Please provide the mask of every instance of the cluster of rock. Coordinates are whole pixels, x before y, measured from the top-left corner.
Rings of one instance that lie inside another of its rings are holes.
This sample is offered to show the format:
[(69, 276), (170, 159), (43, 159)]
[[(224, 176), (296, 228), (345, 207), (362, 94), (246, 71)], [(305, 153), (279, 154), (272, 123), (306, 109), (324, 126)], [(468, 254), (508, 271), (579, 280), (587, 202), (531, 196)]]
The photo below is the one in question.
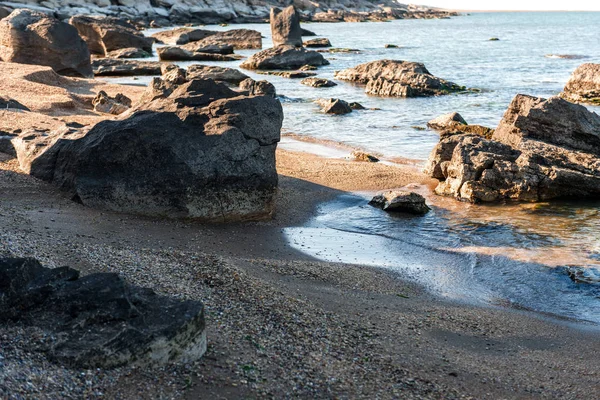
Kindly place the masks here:
[[(9, 1), (0, 1), (0, 19), (4, 11), (9, 13), (15, 8), (32, 8), (63, 19), (79, 14), (111, 16), (119, 17), (124, 16), (144, 26), (158, 27), (191, 23), (209, 24), (263, 22), (268, 19), (271, 7), (280, 7), (282, 2), (275, 0), (268, 0), (261, 2), (250, 0), (221, 1), (213, 0), (192, 1), (187, 0), (75, 0), (66, 2), (62, 0), (13, 0)], [(349, 4), (345, 2), (294, 2), (300, 13), (302, 20), (322, 22), (363, 21), (371, 20), (375, 21), (410, 18), (445, 18), (458, 14), (431, 8), (410, 6), (390, 0), (384, 0), (376, 3), (368, 0), (360, 0)]]
[(519, 94), (512, 102), (490, 139), (471, 133), (443, 136), (429, 158), (425, 173), (441, 181), (435, 190), (438, 195), (451, 196), (463, 201), (476, 202), (492, 202), (505, 200), (540, 201), (563, 197), (578, 198), (600, 196), (600, 116), (579, 105), (570, 103), (558, 97), (551, 98), (547, 100)]
[(412, 97), (444, 95), (449, 93), (465, 91), (466, 87), (457, 85), (432, 75), (423, 64), (419, 63), (395, 60), (380, 60), (361, 64), (355, 67), (340, 71), (336, 71), (335, 75), (336, 79), (354, 82), (366, 86), (365, 93), (379, 96)]
[(600, 64), (586, 63), (577, 68), (573, 73), (565, 86), (561, 96), (567, 100), (578, 103), (585, 103), (597, 105), (600, 105)]
[(0, 324), (17, 323), (23, 327), (34, 327), (43, 331), (49, 339), (37, 350), (44, 351), (50, 359), (73, 367), (84, 368), (110, 368), (130, 364), (164, 364), (175, 361), (192, 362), (200, 358), (206, 350), (204, 307), (202, 303), (194, 301), (181, 301), (158, 295), (151, 290), (130, 285), (116, 273), (97, 273), (80, 277), (79, 271), (66, 267), (52, 269), (44, 267), (35, 259), (0, 258)]
[(317, 52), (308, 50), (303, 47), (302, 36), (302, 30), (300, 26), (300, 17), (297, 10), (294, 6), (290, 6), (282, 10), (276, 8), (272, 8), (270, 16), (270, 21), (274, 47), (269, 49), (264, 50), (253, 55), (243, 62), (240, 67), (254, 70), (297, 69), (304, 66), (312, 66), (316, 67), (330, 64), (322, 55)]

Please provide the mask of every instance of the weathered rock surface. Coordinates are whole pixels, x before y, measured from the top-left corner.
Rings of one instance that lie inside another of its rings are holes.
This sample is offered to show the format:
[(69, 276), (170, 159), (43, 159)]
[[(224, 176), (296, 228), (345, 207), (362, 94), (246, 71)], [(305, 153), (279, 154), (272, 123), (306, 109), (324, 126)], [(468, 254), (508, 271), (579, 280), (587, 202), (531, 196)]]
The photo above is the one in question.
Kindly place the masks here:
[(151, 57), (151, 53), (149, 53), (144, 50), (137, 48), (125, 48), (122, 49), (111, 51), (106, 54), (106, 57), (110, 58), (121, 59), (142, 58), (146, 58)]
[(230, 54), (229, 55), (219, 54), (220, 49), (213, 49), (213, 52), (197, 51), (193, 51), (187, 50), (181, 47), (173, 46), (165, 46), (157, 48), (157, 52), (160, 60), (167, 61), (234, 61), (239, 59), (240, 57), (236, 55)]
[(147, 61), (127, 60), (121, 59), (101, 58), (103, 59), (95, 59), (92, 63), (95, 76), (131, 76), (154, 75), (161, 75), (161, 62)]
[(186, 50), (192, 52), (209, 53), (226, 55), (235, 53), (234, 52), (233, 46), (229, 45), (221, 45), (223, 44), (215, 45), (213, 44), (207, 45), (202, 41), (197, 42), (192, 42), (179, 47)]
[(329, 62), (318, 52), (307, 50), (305, 48), (289, 46), (278, 46), (273, 48), (267, 49), (259, 52), (250, 57), (241, 64), (240, 67), (253, 70), (258, 69), (266, 70), (289, 69), (297, 69), (305, 65), (318, 66), (329, 65)]
[(461, 200), (473, 202), (491, 202), (503, 200), (534, 201), (544, 201), (555, 198), (568, 197), (575, 198), (600, 197), (600, 117), (586, 108), (555, 97), (548, 100), (522, 95), (518, 95), (512, 102), (490, 140), (473, 134), (443, 136), (431, 155), (426, 168), (426, 173), (442, 181), (435, 190), (437, 194), (451, 196)]
[(366, 85), (365, 92), (372, 95), (402, 97), (412, 97), (441, 95), (466, 90), (466, 88), (433, 76), (421, 63), (393, 60), (380, 60), (358, 65), (357, 67), (335, 72), (336, 79), (344, 80)]
[(94, 107), (94, 111), (102, 113), (117, 115), (121, 114), (125, 112), (130, 108), (131, 108), (132, 102), (129, 98), (120, 93), (113, 97), (110, 97), (105, 91), (100, 91), (92, 103)]
[(351, 155), (356, 161), (367, 162), (375, 163), (380, 161), (379, 159), (371, 154), (358, 150), (356, 150), (351, 153)]
[(42, 349), (50, 359), (72, 367), (85, 368), (110, 368), (130, 364), (165, 364), (169, 362), (192, 362), (200, 358), (206, 350), (204, 307), (201, 302), (177, 300), (158, 295), (149, 289), (129, 285), (116, 273), (97, 273), (81, 277), (78, 271), (68, 267), (52, 269), (43, 267), (36, 259), (0, 258), (0, 323), (16, 323), (26, 327), (35, 327), (47, 334), (48, 340)]
[(318, 88), (327, 87), (333, 87), (338, 85), (334, 82), (330, 80), (322, 78), (309, 77), (302, 80), (300, 83), (309, 86)]
[(283, 45), (297, 47), (302, 47), (302, 31), (300, 25), (300, 17), (295, 7), (293, 5), (282, 9), (276, 7), (272, 8), (270, 14), (270, 24), (274, 48), (275, 47)]
[(573, 102), (600, 105), (600, 64), (587, 63), (580, 66), (575, 70), (569, 79), (561, 95), (565, 99)]
[(257, 73), (262, 75), (266, 75), (277, 76), (290, 79), (298, 79), (311, 77), (317, 75), (316, 73), (297, 70), (299, 71), (258, 71)]
[(459, 113), (455, 112), (453, 113), (446, 114), (432, 120), (427, 123), (427, 126), (432, 129), (439, 130), (444, 130), (453, 127), (457, 125), (469, 125)]
[(428, 213), (431, 209), (427, 205), (424, 197), (414, 192), (400, 191), (391, 190), (393, 191), (386, 191), (378, 194), (368, 203), (371, 205), (382, 209), (389, 212), (400, 212), (421, 215)]
[(231, 84), (238, 85), (243, 81), (249, 78), (249, 77), (240, 71), (234, 68), (229, 68), (216, 66), (200, 65), (196, 64), (188, 67), (186, 75), (188, 80), (199, 79), (212, 79), (218, 82), (225, 82)]
[(202, 40), (203, 45), (229, 45), (236, 49), (262, 49), (262, 37), (259, 31), (247, 29), (234, 29), (222, 32), (216, 32)]
[(59, 21), (42, 13), (25, 9), (19, 9), (0, 21), (0, 60), (7, 62), (39, 65), (52, 67), (59, 74), (71, 76), (93, 77), (90, 61), (90, 54), (87, 45), (73, 26)]
[(266, 80), (256, 81), (250, 78), (248, 78), (240, 83), (239, 88), (240, 90), (247, 91), (249, 95), (276, 97), (276, 90), (275, 86)]
[(322, 112), (330, 114), (334, 114), (341, 115), (351, 113), (352, 109), (349, 104), (345, 101), (340, 99), (331, 98), (329, 99), (319, 99), (316, 101), (322, 108)]
[(307, 29), (301, 27), (301, 36), (306, 37), (311, 37), (316, 36), (318, 35), (314, 32)]
[[(101, 122), (88, 131), (43, 133), (25, 132), (18, 138), (13, 140), (21, 168), (32, 175), (51, 182), (85, 205), (97, 208), (138, 214), (178, 218), (182, 217), (213, 221), (230, 221), (268, 218), (272, 213), (277, 182), (277, 173), (275, 167), (275, 149), (279, 140), (283, 114), (280, 102), (268, 96), (245, 96), (211, 80), (198, 79), (179, 83), (155, 77), (142, 101), (119, 120)], [(180, 79), (179, 69), (171, 68), (165, 76), (172, 74)]]
[(106, 57), (112, 51), (130, 48), (136, 48), (151, 54), (154, 38), (149, 38), (138, 32), (135, 26), (120, 18), (78, 15), (71, 18), (68, 22), (75, 27), (81, 36), (87, 43), (91, 53)]
[(184, 27), (180, 27), (155, 33), (150, 36), (160, 43), (174, 45), (183, 45), (195, 41), (201, 40), (218, 33), (217, 31), (213, 31), (201, 29), (197, 29)]
[(316, 38), (304, 42), (304, 46), (308, 48), (319, 48), (332, 47), (331, 42), (326, 38)]

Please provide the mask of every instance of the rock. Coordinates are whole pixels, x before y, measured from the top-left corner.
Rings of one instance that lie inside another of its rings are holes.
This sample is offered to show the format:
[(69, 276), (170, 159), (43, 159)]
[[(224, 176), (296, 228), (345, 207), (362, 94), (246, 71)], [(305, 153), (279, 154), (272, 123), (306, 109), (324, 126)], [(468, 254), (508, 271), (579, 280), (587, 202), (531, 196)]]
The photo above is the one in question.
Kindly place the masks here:
[(319, 69), (315, 66), (309, 65), (304, 65), (298, 69), (300, 70), (298, 71), (313, 71)]
[(301, 36), (304, 37), (308, 37), (317, 36), (317, 34), (311, 31), (304, 28), (301, 28)]
[(580, 66), (575, 70), (569, 79), (560, 96), (567, 100), (578, 103), (584, 103), (600, 105), (600, 64), (587, 63)]
[(130, 285), (115, 273), (95, 273), (81, 277), (79, 271), (66, 267), (52, 269), (43, 267), (36, 259), (10, 258), (0, 258), (0, 322), (4, 324), (17, 322), (20, 326), (37, 328), (43, 331), (46, 339), (37, 350), (41, 350), (52, 360), (74, 368), (112, 368), (129, 364), (142, 365), (163, 365), (172, 362), (188, 363), (198, 360), (206, 350), (204, 307), (202, 303), (195, 301), (183, 301), (157, 294), (150, 289)]
[(380, 60), (362, 64), (352, 68), (335, 72), (335, 78), (366, 85), (365, 92), (372, 95), (384, 96), (409, 97), (442, 95), (467, 89), (434, 76), (420, 63), (391, 60)]
[(453, 127), (457, 125), (468, 125), (467, 123), (459, 113), (454, 112), (452, 113), (446, 114), (436, 118), (428, 122), (427, 125), (430, 128), (436, 130), (444, 130)]
[(0, 110), (11, 110), (9, 109), (17, 110), (30, 111), (28, 107), (27, 107), (15, 100), (8, 98), (0, 96)]
[(352, 109), (346, 101), (339, 99), (330, 98), (332, 99), (321, 99), (317, 100), (317, 104), (319, 104), (322, 108), (322, 112), (326, 113), (331, 114), (341, 115), (351, 113)]
[(561, 59), (566, 59), (570, 60), (583, 59), (589, 58), (590, 57), (584, 55), (570, 54), (549, 54), (545, 55), (546, 58)]
[(365, 152), (356, 150), (351, 153), (352, 157), (357, 161), (366, 162), (370, 162), (375, 163), (380, 161), (378, 158), (372, 155)]
[(290, 79), (298, 79), (311, 77), (317, 75), (316, 73), (307, 72), (303, 71), (269, 71), (267, 72), (263, 71), (259, 71), (258, 74), (264, 75), (268, 75), (277, 76)]
[[(70, 137), (63, 132), (53, 132), (42, 137), (24, 133), (17, 139), (13, 140), (21, 168), (35, 177), (49, 181), (86, 206), (128, 213), (175, 218), (192, 218), (208, 221), (231, 221), (265, 219), (272, 215), (278, 178), (275, 166), (275, 149), (280, 137), (283, 114), (280, 102), (268, 96), (245, 96), (209, 79), (195, 79), (178, 85), (159, 78), (154, 78), (142, 100), (121, 119), (100, 122), (88, 131)], [(171, 68), (167, 73), (178, 72)]]
[(518, 94), (512, 102), (490, 140), (473, 134), (443, 136), (428, 160), (426, 171), (429, 175), (441, 181), (435, 190), (437, 194), (455, 197), (460, 200), (474, 202), (491, 202), (505, 200), (530, 201), (544, 201), (563, 197), (580, 198), (600, 196), (600, 117), (586, 108), (555, 97), (548, 100)]
[(76, 29), (71, 25), (61, 22), (42, 13), (26, 9), (17, 9), (8, 16), (0, 21), (0, 59), (5, 62), (48, 66), (54, 69), (59, 74), (71, 76), (89, 77), (93, 76), (90, 60), (90, 55), (87, 44), (79, 35)]
[(298, 13), (294, 6), (290, 6), (283, 9), (283, 10), (276, 7), (271, 8), (270, 15), (270, 22), (273, 44), (274, 47), (283, 46), (302, 47), (302, 31), (300, 25), (300, 18)]
[(589, 267), (569, 266), (565, 268), (567, 274), (572, 281), (576, 283), (583, 284), (600, 284), (600, 270), (596, 268)]
[(218, 32), (202, 40), (203, 45), (229, 45), (236, 49), (262, 49), (262, 37), (259, 31), (247, 29), (234, 29), (222, 32)]
[(152, 75), (161, 75), (161, 62), (114, 59), (104, 58), (102, 59), (95, 59), (92, 64), (95, 76), (129, 76)]
[(317, 51), (319, 52), (326, 53), (357, 53), (355, 54), (361, 53), (361, 49), (347, 48), (331, 48), (327, 49), (323, 49)]
[(440, 131), (440, 137), (444, 138), (453, 135), (469, 134), (483, 137), (487, 139), (492, 139), (495, 130), (484, 126), (478, 125), (469, 125), (455, 124), (451, 126)]
[(208, 52), (190, 51), (180, 47), (173, 46), (157, 47), (157, 52), (160, 60), (165, 61), (234, 61), (239, 59), (239, 56), (235, 55), (225, 55), (212, 52)]
[(137, 48), (125, 48), (123, 49), (111, 51), (106, 54), (106, 57), (110, 58), (121, 59), (142, 58), (146, 58), (151, 57), (151, 54), (141, 49)]
[(132, 100), (120, 93), (113, 97), (108, 96), (106, 92), (100, 91), (97, 96), (93, 101), (92, 104), (94, 107), (94, 111), (102, 113), (117, 115), (121, 114), (131, 108), (132, 103), (131, 101)]
[(122, 19), (111, 17), (89, 16), (78, 15), (72, 17), (68, 22), (75, 27), (81, 36), (87, 43), (92, 54), (96, 54), (102, 56), (106, 56), (109, 52), (129, 48), (136, 48), (151, 54), (154, 40), (145, 36), (137, 31), (135, 26)]
[(239, 86), (240, 90), (247, 91), (250, 95), (276, 97), (276, 90), (275, 86), (266, 80), (256, 81), (250, 78), (248, 78), (241, 82)]
[(490, 41), (498, 41), (501, 39), (494, 37), (493, 37), (488, 40)]
[(365, 110), (366, 108), (364, 106), (357, 102), (353, 102), (349, 103), (349, 105), (352, 110)]
[(210, 36), (218, 33), (217, 31), (213, 31), (201, 29), (182, 27), (155, 33), (150, 36), (160, 43), (172, 45), (183, 45), (190, 42), (202, 40)]
[(231, 84), (239, 85), (243, 81), (249, 78), (249, 77), (237, 69), (215, 66), (200, 65), (196, 64), (188, 67), (186, 76), (188, 80), (199, 79), (212, 79), (218, 82), (225, 82)]
[(386, 191), (378, 194), (368, 203), (372, 206), (380, 208), (385, 211), (392, 212), (400, 212), (421, 215), (427, 214), (431, 210), (427, 205), (424, 197), (414, 192), (400, 191), (390, 190), (392, 191)]
[(192, 42), (182, 46), (180, 46), (181, 48), (191, 52), (210, 53), (215, 54), (220, 54), (227, 55), (235, 53), (231, 45), (205, 45), (203, 41), (198, 42)]
[(329, 39), (325, 38), (315, 38), (304, 42), (304, 46), (308, 48), (315, 48), (332, 47), (331, 43), (330, 43)]
[(327, 79), (321, 78), (309, 77), (311, 78), (305, 78), (299, 83), (309, 86), (318, 88), (325, 87), (331, 87), (336, 86), (338, 85), (334, 82)]
[(399, 48), (399, 46), (394, 44), (385, 44), (384, 48)]
[(320, 54), (316, 52), (307, 50), (301, 47), (285, 46), (277, 46), (277, 47), (264, 50), (257, 53), (250, 57), (241, 64), (240, 67), (253, 70), (256, 69), (268, 70), (287, 69), (296, 69), (306, 65), (317, 66), (329, 65), (329, 62)]

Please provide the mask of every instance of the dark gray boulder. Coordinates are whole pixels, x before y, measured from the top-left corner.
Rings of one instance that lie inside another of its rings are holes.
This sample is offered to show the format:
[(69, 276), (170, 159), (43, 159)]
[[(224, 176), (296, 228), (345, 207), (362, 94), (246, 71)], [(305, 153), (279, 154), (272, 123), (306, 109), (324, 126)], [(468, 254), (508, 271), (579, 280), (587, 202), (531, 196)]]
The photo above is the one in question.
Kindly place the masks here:
[(390, 212), (400, 212), (421, 215), (428, 213), (431, 209), (426, 204), (425, 198), (419, 194), (412, 192), (394, 190), (390, 190), (378, 194), (368, 203), (373, 206), (380, 208), (385, 211)]
[(17, 101), (13, 99), (1, 96), (0, 97), (0, 110), (4, 110), (11, 109), (17, 110), (30, 111), (28, 107), (25, 106)]
[(283, 9), (283, 10), (275, 7), (271, 8), (270, 15), (270, 22), (273, 44), (274, 47), (283, 45), (287, 46), (302, 47), (302, 30), (300, 26), (300, 18), (298, 13), (294, 6), (290, 6)]
[(93, 77), (92, 68), (90, 62), (90, 53), (87, 45), (73, 26), (62, 22), (43, 13), (25, 9), (17, 9), (7, 17), (0, 20), (0, 60), (7, 62), (48, 66), (52, 68), (59, 74), (70, 76)]
[(291, 69), (297, 69), (306, 65), (317, 66), (329, 65), (329, 62), (318, 52), (308, 50), (304, 49), (306, 48), (283, 45), (261, 51), (253, 55), (243, 62), (239, 67), (252, 70), (268, 70)]
[(47, 334), (48, 339), (40, 349), (52, 360), (68, 366), (80, 368), (110, 368), (130, 364), (165, 364), (169, 362), (191, 362), (200, 358), (206, 350), (204, 307), (202, 303), (195, 301), (182, 301), (158, 295), (151, 290), (130, 285), (115, 273), (98, 273), (80, 277), (79, 271), (66, 267), (53, 269), (45, 268), (36, 259), (0, 258), (0, 322), (4, 324), (11, 323), (26, 327), (35, 327)]

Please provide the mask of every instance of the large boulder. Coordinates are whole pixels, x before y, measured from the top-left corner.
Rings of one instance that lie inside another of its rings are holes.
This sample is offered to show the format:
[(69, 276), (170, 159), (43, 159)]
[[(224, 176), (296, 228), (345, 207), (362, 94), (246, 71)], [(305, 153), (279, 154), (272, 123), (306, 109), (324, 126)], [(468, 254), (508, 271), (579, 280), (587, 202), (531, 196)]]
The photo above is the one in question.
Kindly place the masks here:
[(600, 64), (587, 63), (582, 65), (575, 70), (569, 79), (560, 96), (572, 102), (600, 105)]
[(290, 6), (283, 9), (283, 10), (275, 7), (271, 9), (270, 16), (270, 24), (273, 42), (273, 46), (281, 46), (281, 45), (297, 47), (302, 47), (302, 30), (300, 26), (300, 18), (298, 13), (294, 6)]
[(75, 27), (81, 36), (88, 44), (91, 53), (104, 56), (113, 51), (128, 48), (135, 48), (140, 49), (148, 53), (152, 53), (153, 38), (149, 38), (138, 32), (133, 25), (121, 19), (112, 17), (88, 16), (77, 15), (70, 18), (69, 23)]
[(171, 362), (193, 362), (200, 358), (206, 350), (204, 308), (202, 303), (194, 301), (183, 301), (159, 295), (148, 289), (130, 285), (115, 273), (96, 273), (81, 277), (79, 271), (66, 267), (52, 269), (44, 267), (35, 259), (0, 258), (0, 324), (17, 323), (22, 327), (33, 327), (43, 332), (46, 339), (39, 349), (52, 360), (77, 368), (111, 368), (128, 364), (147, 365), (165, 364)]
[(491, 139), (472, 134), (442, 136), (440, 142), (433, 151), (427, 164), (426, 171), (429, 175), (441, 181), (435, 190), (437, 194), (451, 196), (461, 200), (473, 202), (491, 202), (504, 200), (541, 201), (564, 197), (579, 198), (600, 196), (600, 117), (582, 106), (573, 104), (559, 98), (541, 99), (519, 94), (512, 102)]
[[(69, 133), (60, 132), (42, 135), (27, 131), (14, 141), (20, 165), (24, 171), (53, 183), (85, 205), (97, 208), (152, 216), (181, 217), (213, 221), (230, 221), (268, 218), (272, 213), (278, 177), (275, 166), (275, 149), (280, 137), (283, 114), (280, 102), (268, 96), (245, 96), (211, 80), (200, 79), (185, 81), (176, 67), (165, 73), (165, 79), (155, 78), (141, 102), (120, 120), (101, 122), (87, 132)], [(166, 79), (172, 74), (178, 78), (173, 80)]]
[(238, 85), (243, 81), (249, 77), (237, 69), (224, 67), (203, 65), (196, 64), (188, 67), (186, 75), (188, 80), (197, 79), (212, 79), (218, 82), (225, 82), (231, 84)]
[(466, 88), (436, 77), (431, 74), (423, 64), (419, 63), (395, 60), (379, 60), (362, 64), (352, 68), (336, 72), (334, 78), (366, 85), (365, 92), (372, 95), (400, 97), (412, 97), (442, 95), (466, 90)]
[(329, 62), (318, 52), (307, 50), (301, 47), (287, 46), (283, 45), (264, 50), (257, 53), (250, 57), (239, 66), (246, 69), (257, 70), (297, 69), (303, 66), (308, 65), (317, 67), (318, 66), (329, 65)]
[(7, 62), (48, 66), (52, 68), (59, 74), (70, 76), (93, 77), (92, 68), (90, 62), (90, 55), (87, 44), (79, 35), (77, 31), (73, 26), (59, 21), (43, 13), (25, 9), (18, 9), (0, 21), (0, 60)]

